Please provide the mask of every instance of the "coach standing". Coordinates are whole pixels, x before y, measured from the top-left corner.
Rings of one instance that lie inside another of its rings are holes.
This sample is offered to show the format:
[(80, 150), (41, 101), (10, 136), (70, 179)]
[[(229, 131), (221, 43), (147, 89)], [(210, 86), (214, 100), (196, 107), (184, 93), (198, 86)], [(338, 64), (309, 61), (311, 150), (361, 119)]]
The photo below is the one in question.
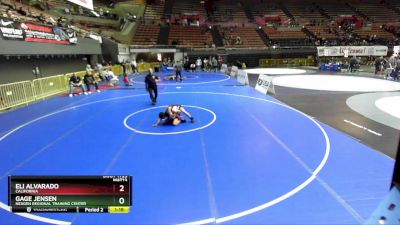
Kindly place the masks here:
[[(149, 93), (150, 97), (152, 101), (152, 104), (155, 105), (157, 100), (158, 94), (157, 83), (160, 79), (158, 76), (154, 75), (153, 71), (150, 67), (148, 75), (145, 77), (145, 81), (146, 89)], [(154, 96), (153, 94), (154, 92)]]

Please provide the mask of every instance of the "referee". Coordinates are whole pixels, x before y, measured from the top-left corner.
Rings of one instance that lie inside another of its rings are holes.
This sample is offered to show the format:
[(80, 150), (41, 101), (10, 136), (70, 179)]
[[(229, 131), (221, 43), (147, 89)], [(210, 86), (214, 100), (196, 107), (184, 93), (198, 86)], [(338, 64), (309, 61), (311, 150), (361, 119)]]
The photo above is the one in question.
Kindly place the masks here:
[(153, 68), (152, 70), (150, 67), (149, 72), (145, 78), (145, 80), (146, 90), (148, 91), (153, 105), (155, 105), (157, 100), (158, 95), (157, 82), (161, 81), (160, 80), (160, 78), (153, 73)]

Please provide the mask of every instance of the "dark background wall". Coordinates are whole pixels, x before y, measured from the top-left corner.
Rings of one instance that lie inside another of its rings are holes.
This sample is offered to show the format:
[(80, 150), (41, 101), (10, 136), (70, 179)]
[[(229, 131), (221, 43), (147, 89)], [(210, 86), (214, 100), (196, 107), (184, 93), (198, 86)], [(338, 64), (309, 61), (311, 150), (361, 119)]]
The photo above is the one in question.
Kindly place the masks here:
[(101, 44), (97, 41), (92, 39), (84, 38), (79, 38), (77, 45), (68, 45), (58, 44), (44, 43), (28, 42), (22, 41), (6, 40), (0, 39), (0, 55), (40, 55), (63, 54), (101, 54)]
[(89, 62), (94, 65), (98, 62), (98, 58), (102, 55), (101, 45), (98, 41), (86, 38), (79, 38), (77, 44), (73, 45), (54, 44), (7, 40), (0, 39), (0, 84), (27, 80), (31, 80), (37, 78), (32, 71), (35, 67), (39, 67), (41, 73), (38, 78), (78, 71), (85, 70), (86, 64)]
[(214, 55), (224, 55), (225, 63), (231, 64), (235, 64), (236, 61), (245, 62), (248, 67), (258, 67), (260, 59), (265, 59), (274, 58), (278, 59), (303, 57), (314, 56), (316, 55), (316, 47), (306, 47), (304, 48), (282, 48), (272, 49), (274, 48), (259, 50), (252, 49), (250, 50), (243, 49), (231, 50), (203, 51), (187, 51), (188, 56), (191, 60), (195, 60), (198, 57), (206, 57)]
[(87, 59), (91, 56), (79, 55), (64, 55), (64, 57), (59, 55), (54, 56), (39, 56), (39, 58), (36, 56), (30, 56), (30, 59), (26, 56), (20, 56), (19, 59), (16, 56), (12, 57), (0, 56), (0, 84), (20, 81), (27, 80), (32, 80), (36, 78), (32, 72), (32, 68), (39, 67), (42, 77), (50, 76), (55, 75), (84, 70), (87, 63)]
[(118, 61), (118, 56), (119, 52), (118, 48), (118, 44), (115, 42), (106, 38), (103, 38), (103, 42), (101, 46), (102, 54), (103, 59), (107, 62), (117, 63)]

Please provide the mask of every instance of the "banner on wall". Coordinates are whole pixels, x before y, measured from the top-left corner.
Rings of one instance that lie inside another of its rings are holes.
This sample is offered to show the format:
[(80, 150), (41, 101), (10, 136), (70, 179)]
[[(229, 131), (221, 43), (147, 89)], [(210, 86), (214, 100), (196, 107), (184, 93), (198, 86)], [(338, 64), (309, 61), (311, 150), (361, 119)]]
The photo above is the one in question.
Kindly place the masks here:
[(243, 70), (238, 70), (237, 74), (237, 78), (238, 82), (242, 84), (247, 85), (249, 84), (248, 76), (246, 72)]
[(271, 94), (275, 95), (275, 91), (273, 83), (273, 78), (272, 76), (268, 76), (263, 74), (261, 74), (258, 79), (257, 82), (255, 89), (260, 92), (264, 94)]
[(4, 17), (0, 17), (0, 33), (1, 37), (5, 40), (16, 40), (34, 42), (50, 43), (63, 44), (76, 44), (77, 40), (76, 33), (72, 31), (71, 32), (63, 30), (62, 28), (35, 24), (26, 22), (16, 22)]
[(388, 47), (386, 46), (331, 46), (329, 47), (325, 46), (323, 47), (317, 47), (318, 55), (319, 56), (346, 56), (344, 55), (351, 56), (387, 56), (388, 52)]
[(68, 1), (76, 4), (86, 8), (92, 10), (94, 9), (93, 4), (93, 0), (68, 0)]

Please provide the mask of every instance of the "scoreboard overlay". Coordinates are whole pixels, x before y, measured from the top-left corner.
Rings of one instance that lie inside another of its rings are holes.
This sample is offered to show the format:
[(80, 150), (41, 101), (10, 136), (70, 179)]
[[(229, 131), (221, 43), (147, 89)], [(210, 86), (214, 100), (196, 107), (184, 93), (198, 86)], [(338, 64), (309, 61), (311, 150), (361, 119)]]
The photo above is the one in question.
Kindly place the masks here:
[(53, 212), (58, 213), (62, 212), (79, 213), (129, 213), (132, 202), (132, 176), (8, 176), (9, 185), (8, 198), (8, 205), (13, 213), (39, 213)]

